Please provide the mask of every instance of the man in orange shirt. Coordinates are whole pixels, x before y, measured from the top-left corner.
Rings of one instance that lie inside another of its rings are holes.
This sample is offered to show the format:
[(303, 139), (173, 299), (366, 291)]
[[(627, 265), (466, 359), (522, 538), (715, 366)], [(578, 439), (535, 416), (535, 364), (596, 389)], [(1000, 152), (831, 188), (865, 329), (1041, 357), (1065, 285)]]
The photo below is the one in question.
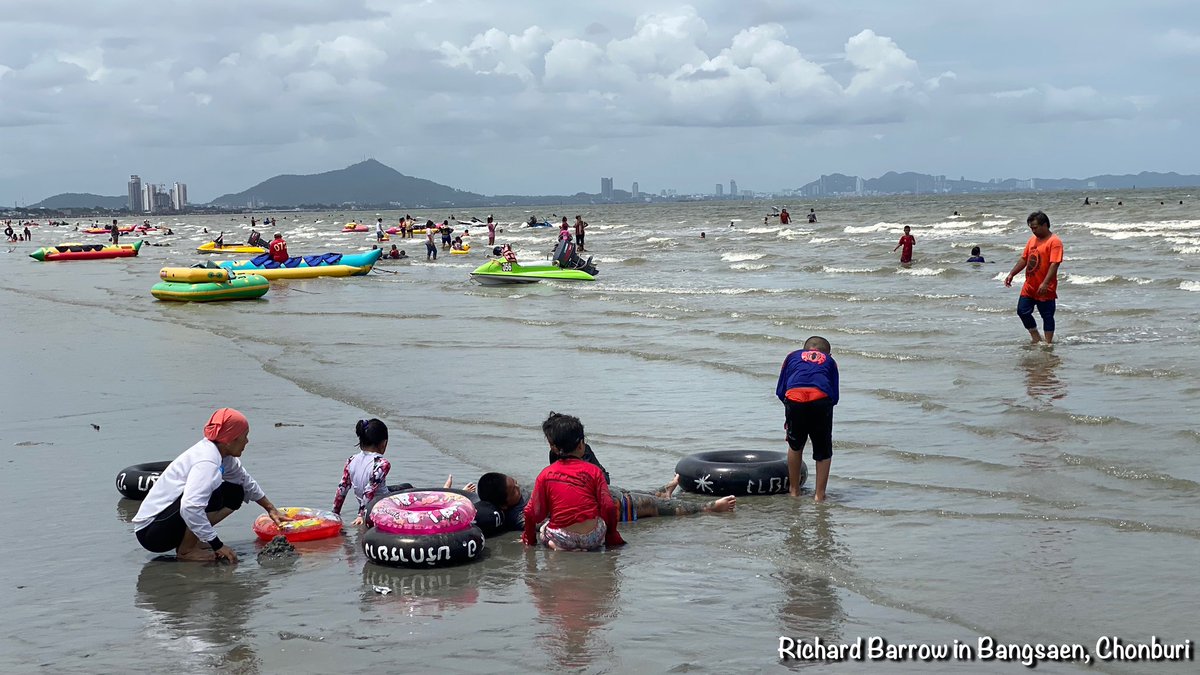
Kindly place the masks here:
[(1057, 272), (1063, 260), (1063, 245), (1060, 238), (1050, 232), (1050, 220), (1044, 212), (1036, 211), (1028, 216), (1027, 223), (1032, 233), (1021, 256), (1005, 279), (1005, 286), (1010, 287), (1015, 276), (1021, 269), (1025, 269), (1025, 280), (1021, 290), (1016, 313), (1030, 334), (1032, 343), (1039, 343), (1042, 339), (1032, 314), (1036, 307), (1043, 320), (1044, 340), (1052, 344), (1055, 330), (1054, 316), (1056, 305)]
[(281, 263), (287, 261), (289, 257), (285, 240), (282, 237), (281, 233), (274, 233), (274, 238), (271, 242), (269, 248), (270, 254), (273, 261)]

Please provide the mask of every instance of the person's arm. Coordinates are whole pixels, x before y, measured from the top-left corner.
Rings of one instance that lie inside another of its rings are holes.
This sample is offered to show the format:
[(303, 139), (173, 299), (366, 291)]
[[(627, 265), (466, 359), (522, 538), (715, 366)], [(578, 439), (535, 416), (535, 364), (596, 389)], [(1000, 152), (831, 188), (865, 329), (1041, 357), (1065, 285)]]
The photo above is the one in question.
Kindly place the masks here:
[(604, 476), (606, 482), (611, 480), (609, 473), (603, 465), (599, 461), (589, 444), (585, 443), (585, 450), (583, 458), (584, 460), (600, 469)]
[(226, 468), (223, 480), (242, 485), (244, 489), (246, 502), (254, 501), (264, 508), (271, 520), (277, 524), (286, 522), (287, 518), (283, 516), (266, 496), (264, 491), (248, 472), (244, 468), (239, 460), (235, 458), (231, 466)]
[(782, 402), (786, 402), (786, 377), (787, 367), (790, 359), (790, 355), (786, 358), (781, 366), (779, 376), (777, 381), (776, 394), (777, 398)]
[(1057, 272), (1061, 263), (1054, 262), (1049, 265), (1047, 274), (1045, 278), (1039, 286), (1036, 292), (1037, 296), (1040, 297), (1048, 293), (1051, 282), (1056, 282), (1057, 278)]
[(835, 361), (830, 358), (831, 368), (830, 383), (832, 391), (831, 400), (831, 405), (837, 405), (840, 398), (840, 376), (838, 367)]
[(1027, 256), (1023, 253), (1022, 255), (1014, 265), (1006, 277), (1004, 283), (1006, 287), (1010, 287), (1017, 272), (1026, 267), (1027, 263)]
[(605, 546), (619, 546), (625, 543), (617, 529), (619, 518), (619, 510), (612, 498), (607, 480), (602, 480), (602, 476), (598, 476), (594, 482), (595, 486), (595, 497), (599, 506), (600, 516), (605, 523), (607, 530), (605, 540)]
[(333, 504), (333, 513), (340, 514), (345, 499), (352, 485), (350, 473), (350, 460), (347, 460), (343, 470), (342, 478), (337, 487)]
[(218, 537), (215, 528), (209, 521), (205, 510), (215, 488), (220, 485), (220, 469), (218, 464), (208, 461), (203, 461), (195, 464), (188, 473), (181, 498), (180, 514), (185, 524), (201, 542), (211, 543), (212, 548), (215, 552), (224, 546)]
[(529, 500), (523, 512), (524, 526), (521, 541), (526, 545), (533, 546), (537, 544), (537, 527), (547, 516), (546, 509), (543, 503), (545, 496), (542, 478), (539, 476)]
[(903, 236), (902, 236), (895, 247), (894, 246), (893, 252), (894, 252), (899, 249), (901, 245), (902, 245), (904, 240)]
[(1060, 239), (1054, 236), (1051, 240), (1049, 248), (1049, 256), (1050, 264), (1045, 278), (1037, 290), (1037, 295), (1041, 296), (1048, 293), (1050, 285), (1057, 282), (1057, 273), (1063, 259), (1063, 247)]

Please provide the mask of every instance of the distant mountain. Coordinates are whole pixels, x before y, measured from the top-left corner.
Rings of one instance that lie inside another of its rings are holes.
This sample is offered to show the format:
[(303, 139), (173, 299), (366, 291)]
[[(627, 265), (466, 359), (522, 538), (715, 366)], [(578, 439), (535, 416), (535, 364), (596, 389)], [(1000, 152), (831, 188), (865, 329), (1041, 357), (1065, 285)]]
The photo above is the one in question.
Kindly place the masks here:
[(245, 207), (249, 205), (281, 207), (314, 206), (337, 206), (348, 204), (363, 206), (399, 206), (403, 207), (464, 206), (488, 204), (493, 201), (482, 195), (463, 191), (423, 179), (407, 176), (373, 159), (369, 159), (343, 169), (308, 175), (281, 175), (267, 180), (245, 191), (221, 196), (209, 203), (214, 206)]
[(45, 199), (27, 208), (62, 209), (94, 209), (117, 210), (127, 208), (127, 196), (105, 196), (88, 193), (62, 193)]
[(823, 175), (793, 192), (809, 196), (825, 196), (861, 194), (918, 194), (941, 193), (955, 194), (987, 192), (1042, 191), (1104, 189), (1200, 187), (1200, 175), (1182, 175), (1174, 172), (1164, 173), (1148, 172), (1120, 175), (1100, 175), (1082, 179), (1057, 178), (995, 179), (985, 182), (964, 179), (954, 180), (942, 175), (933, 175), (910, 172), (889, 172), (879, 177), (868, 179), (840, 174)]

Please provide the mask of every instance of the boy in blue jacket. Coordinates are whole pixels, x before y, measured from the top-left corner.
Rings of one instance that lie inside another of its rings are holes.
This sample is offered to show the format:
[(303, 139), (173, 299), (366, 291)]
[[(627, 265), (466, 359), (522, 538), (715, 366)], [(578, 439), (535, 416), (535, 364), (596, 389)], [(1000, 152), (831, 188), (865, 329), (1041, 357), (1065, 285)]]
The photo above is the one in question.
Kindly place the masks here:
[(784, 360), (777, 383), (776, 396), (785, 404), (786, 436), (790, 449), (788, 456), (789, 490), (792, 497), (799, 497), (800, 470), (805, 443), (811, 438), (816, 477), (815, 481), (814, 502), (825, 502), (832, 452), (833, 407), (839, 400), (839, 376), (837, 364), (832, 357), (830, 343), (824, 337), (812, 336), (806, 340), (803, 349), (792, 352)]

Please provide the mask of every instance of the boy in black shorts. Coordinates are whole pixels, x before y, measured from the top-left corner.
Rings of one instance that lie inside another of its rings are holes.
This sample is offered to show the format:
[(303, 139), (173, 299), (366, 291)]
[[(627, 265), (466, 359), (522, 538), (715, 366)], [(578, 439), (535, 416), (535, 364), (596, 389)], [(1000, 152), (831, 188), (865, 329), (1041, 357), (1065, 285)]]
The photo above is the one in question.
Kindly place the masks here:
[(816, 477), (815, 481), (814, 502), (824, 502), (832, 455), (833, 408), (839, 400), (839, 376), (837, 364), (830, 355), (831, 347), (826, 338), (814, 336), (807, 339), (802, 350), (793, 351), (784, 360), (777, 384), (776, 395), (785, 405), (787, 439), (790, 450), (788, 454), (789, 489), (792, 497), (799, 496), (800, 467), (805, 443), (811, 438)]

